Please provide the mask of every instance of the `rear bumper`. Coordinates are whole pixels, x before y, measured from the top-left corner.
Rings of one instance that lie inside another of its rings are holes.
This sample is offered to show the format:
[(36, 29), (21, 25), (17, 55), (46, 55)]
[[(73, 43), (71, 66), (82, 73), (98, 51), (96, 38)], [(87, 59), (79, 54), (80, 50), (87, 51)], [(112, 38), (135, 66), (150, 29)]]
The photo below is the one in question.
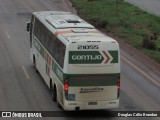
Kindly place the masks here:
[(97, 105), (89, 105), (89, 102), (83, 102), (69, 101), (65, 100), (67, 101), (64, 101), (63, 109), (68, 111), (79, 110), (100, 110), (109, 109), (118, 108), (119, 106), (119, 99), (115, 100), (107, 101), (97, 101)]

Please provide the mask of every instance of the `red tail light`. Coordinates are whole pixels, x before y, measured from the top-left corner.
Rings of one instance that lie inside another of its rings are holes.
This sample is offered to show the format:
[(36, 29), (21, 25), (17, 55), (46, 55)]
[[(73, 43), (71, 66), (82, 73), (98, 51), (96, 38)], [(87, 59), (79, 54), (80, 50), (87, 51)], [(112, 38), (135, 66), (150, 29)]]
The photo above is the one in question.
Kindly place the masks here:
[(65, 96), (66, 100), (68, 100), (68, 96), (69, 84), (69, 80), (67, 79), (66, 78), (64, 82), (64, 86)]
[(120, 76), (117, 81), (118, 85), (117, 86), (117, 98), (119, 98), (120, 94)]
[(69, 87), (68, 83), (68, 79), (65, 80), (64, 89), (66, 91), (68, 91), (68, 87)]
[(118, 80), (118, 90), (120, 90), (120, 77)]

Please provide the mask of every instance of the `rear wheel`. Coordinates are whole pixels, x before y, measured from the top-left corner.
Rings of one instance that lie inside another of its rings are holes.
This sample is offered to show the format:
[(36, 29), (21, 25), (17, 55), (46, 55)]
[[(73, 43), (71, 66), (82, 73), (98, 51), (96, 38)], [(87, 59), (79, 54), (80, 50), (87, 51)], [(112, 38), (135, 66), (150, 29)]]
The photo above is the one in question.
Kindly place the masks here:
[(52, 100), (56, 102), (57, 98), (57, 91), (55, 85), (53, 88), (52, 84), (50, 90), (51, 90), (51, 94)]
[(57, 89), (55, 85), (54, 84), (54, 88), (53, 86), (50, 88), (51, 92), (51, 96), (53, 101), (57, 103), (58, 107), (61, 107), (58, 101), (57, 93)]
[(36, 67), (36, 62), (35, 55), (33, 55), (33, 64), (37, 73), (39, 73), (39, 72)]

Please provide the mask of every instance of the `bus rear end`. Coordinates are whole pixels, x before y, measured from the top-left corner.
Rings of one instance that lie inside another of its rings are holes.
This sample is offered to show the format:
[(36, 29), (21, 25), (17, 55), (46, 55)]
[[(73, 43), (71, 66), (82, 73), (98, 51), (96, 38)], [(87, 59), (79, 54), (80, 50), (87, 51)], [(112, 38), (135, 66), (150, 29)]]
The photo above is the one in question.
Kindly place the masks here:
[(82, 41), (72, 42), (69, 46), (68, 48), (67, 59), (64, 61), (68, 63), (68, 65), (66, 68), (66, 72), (64, 76), (64, 109), (67, 110), (79, 110), (100, 109), (108, 109), (117, 108), (119, 105), (120, 83), (120, 56), (119, 47), (118, 43), (114, 40), (110, 38), (107, 38), (111, 40), (92, 41), (88, 40), (89, 41)]

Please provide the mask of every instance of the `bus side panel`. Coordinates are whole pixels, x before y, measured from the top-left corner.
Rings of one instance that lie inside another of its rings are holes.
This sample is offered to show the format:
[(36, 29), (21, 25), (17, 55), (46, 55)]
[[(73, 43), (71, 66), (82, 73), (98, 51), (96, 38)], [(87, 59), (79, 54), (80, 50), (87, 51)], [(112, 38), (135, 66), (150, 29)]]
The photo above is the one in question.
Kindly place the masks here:
[(33, 49), (33, 53), (35, 54), (36, 67), (42, 77), (46, 83), (49, 88), (50, 86), (50, 78), (46, 73), (46, 62), (44, 58), (44, 56), (42, 56), (41, 52), (40, 54), (41, 49), (45, 50), (44, 49), (40, 43), (38, 41), (36, 37), (34, 37), (33, 42), (33, 47), (32, 45)]
[(63, 82), (64, 81), (60, 80), (60, 76), (64, 73), (61, 74), (60, 72), (60, 68), (58, 67), (56, 66), (58, 65), (54, 65), (57, 63), (53, 62), (52, 63), (51, 74), (50, 72), (53, 86), (55, 85), (57, 90), (57, 95), (59, 103), (63, 106), (64, 103), (62, 102), (64, 101), (63, 98), (64, 100), (63, 94), (64, 90), (63, 92), (64, 89), (63, 88), (64, 84), (63, 86)]

